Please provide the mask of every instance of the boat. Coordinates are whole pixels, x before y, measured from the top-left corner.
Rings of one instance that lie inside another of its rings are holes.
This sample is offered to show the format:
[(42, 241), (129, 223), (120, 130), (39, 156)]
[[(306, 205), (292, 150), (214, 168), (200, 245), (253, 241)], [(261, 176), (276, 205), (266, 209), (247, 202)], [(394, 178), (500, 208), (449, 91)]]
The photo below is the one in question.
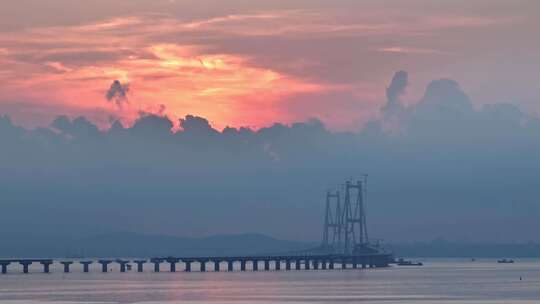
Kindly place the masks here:
[(514, 263), (514, 260), (510, 259), (501, 259), (497, 261), (497, 263), (504, 264), (509, 264)]
[(421, 262), (414, 262), (406, 260), (405, 260), (402, 258), (401, 258), (396, 261), (396, 265), (401, 266), (423, 266), (423, 263)]

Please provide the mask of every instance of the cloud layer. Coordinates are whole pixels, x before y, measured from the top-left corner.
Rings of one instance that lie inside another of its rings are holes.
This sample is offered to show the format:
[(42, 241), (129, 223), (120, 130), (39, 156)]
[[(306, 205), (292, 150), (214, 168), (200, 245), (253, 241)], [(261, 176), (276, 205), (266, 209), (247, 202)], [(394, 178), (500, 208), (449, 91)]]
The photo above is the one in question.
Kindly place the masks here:
[[(11, 115), (13, 120), (26, 126), (44, 126), (60, 112), (75, 116), (83, 115), (101, 128), (108, 128), (111, 116), (130, 126), (141, 112), (159, 113), (162, 105), (175, 124), (180, 118), (193, 113), (205, 117), (217, 127), (234, 126), (266, 127), (276, 121), (287, 123), (318, 117), (332, 130), (358, 130), (361, 125), (377, 116), (385, 98), (384, 90), (388, 75), (399, 69), (416, 70), (415, 77), (403, 98), (408, 101), (418, 100), (426, 83), (433, 78), (447, 77), (466, 83), (477, 104), (508, 102), (519, 105), (528, 112), (538, 111), (537, 98), (540, 92), (536, 79), (539, 63), (537, 50), (540, 46), (538, 39), (531, 39), (540, 19), (539, 2), (529, 0), (503, 1), (499, 0), (459, 1), (436, 5), (427, 0), (414, 0), (403, 3), (370, 0), (358, 2), (341, 0), (331, 2), (298, 0), (286, 2), (265, 0), (250, 2), (236, 0), (214, 1), (124, 0), (114, 1), (96, 0), (75, 5), (69, 0), (24, 0), (5, 4), (0, 14), (0, 111)], [(103, 98), (104, 92), (115, 80), (130, 85), (129, 103), (119, 107)]]
[[(215, 129), (205, 118), (189, 115), (176, 122), (156, 114), (141, 114), (132, 126), (126, 127), (116, 120), (108, 130), (101, 130), (86, 118), (57, 117), (48, 128), (28, 129), (15, 126), (6, 115), (0, 118), (0, 139), (2, 143), (0, 158), (0, 186), (3, 214), (9, 214), (0, 224), (1, 237), (77, 236), (114, 231), (125, 231), (187, 235), (250, 232), (261, 232), (285, 238), (314, 240), (319, 238), (322, 220), (324, 191), (349, 177), (369, 173), (369, 223), (372, 236), (398, 241), (431, 239), (442, 236), (452, 239), (489, 241), (538, 240), (540, 160), (540, 120), (509, 104), (495, 104), (476, 109), (469, 98), (455, 81), (444, 79), (431, 82), (420, 100), (408, 106), (396, 97), (406, 88), (405, 73), (400, 71), (389, 86), (389, 101), (397, 110), (369, 123), (358, 133), (330, 132), (321, 121), (313, 120), (286, 125), (278, 124), (257, 130), (238, 128)], [(390, 120), (394, 127), (386, 128)]]

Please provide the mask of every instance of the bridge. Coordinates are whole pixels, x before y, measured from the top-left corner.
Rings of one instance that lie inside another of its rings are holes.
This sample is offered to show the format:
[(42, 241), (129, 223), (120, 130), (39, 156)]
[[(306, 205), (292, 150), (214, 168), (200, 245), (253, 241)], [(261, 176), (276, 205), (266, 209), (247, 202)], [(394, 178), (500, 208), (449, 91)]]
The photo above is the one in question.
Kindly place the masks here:
[(321, 246), (297, 252), (285, 254), (238, 256), (162, 257), (130, 259), (93, 259), (77, 260), (29, 259), (0, 259), (1, 274), (6, 274), (10, 265), (15, 264), (22, 266), (22, 273), (28, 273), (32, 264), (41, 264), (44, 273), (50, 273), (52, 264), (61, 264), (64, 273), (69, 273), (74, 263), (81, 266), (82, 272), (89, 273), (91, 264), (99, 264), (102, 273), (110, 272), (112, 264), (118, 264), (120, 273), (131, 270), (134, 263), (137, 272), (144, 272), (145, 265), (150, 264), (155, 272), (160, 272), (163, 264), (168, 265), (168, 272), (175, 272), (179, 269), (177, 265), (186, 272), (197, 271), (204, 272), (210, 269), (214, 271), (258, 271), (324, 270), (387, 267), (393, 260), (392, 254), (376, 244), (370, 243), (367, 231), (366, 215), (367, 177), (356, 182), (348, 181), (343, 185), (344, 201), (342, 206), (340, 191), (328, 191), (326, 197), (326, 210), (323, 234), (323, 240)]
[(34, 263), (42, 265), (43, 273), (51, 273), (51, 265), (56, 264), (62, 265), (63, 273), (70, 273), (74, 264), (79, 265), (84, 273), (89, 273), (91, 264), (98, 264), (102, 273), (111, 271), (110, 265), (114, 263), (118, 265), (121, 273), (131, 269), (132, 264), (136, 265), (136, 272), (144, 272), (146, 264), (152, 266), (153, 272), (161, 272), (163, 263), (167, 266), (167, 271), (175, 272), (180, 268), (176, 265), (182, 265), (183, 271), (188, 272), (196, 271), (205, 272), (211, 269), (215, 271), (256, 271), (327, 270), (387, 267), (392, 260), (390, 255), (373, 254), (356, 256), (344, 255), (312, 255), (264, 256), (238, 256), (234, 257), (226, 256), (191, 257), (162, 257), (146, 259), (113, 259), (79, 260), (29, 259), (8, 259), (0, 260), (1, 274), (6, 274), (11, 264), (20, 264), (23, 273), (29, 273), (29, 266)]

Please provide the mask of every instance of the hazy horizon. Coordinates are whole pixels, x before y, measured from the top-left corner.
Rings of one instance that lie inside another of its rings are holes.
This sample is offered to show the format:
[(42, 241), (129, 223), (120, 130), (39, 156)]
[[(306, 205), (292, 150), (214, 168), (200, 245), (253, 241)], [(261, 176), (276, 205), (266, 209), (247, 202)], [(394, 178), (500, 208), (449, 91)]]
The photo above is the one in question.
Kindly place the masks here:
[(321, 240), (325, 192), (348, 179), (368, 174), (368, 226), (370, 236), (392, 242), (427, 241), (440, 238), (466, 242), (539, 242), (540, 216), (540, 83), (538, 77), (540, 40), (535, 38), (540, 24), (540, 1), (531, 0), (464, 0), (446, 1), (336, 0), (255, 1), (165, 0), (21, 0), (4, 2), (0, 11), (0, 208), (0, 238), (31, 241), (58, 238), (76, 238), (122, 231), (192, 237), (222, 234), (263, 233), (280, 239), (312, 241)]
[(116, 121), (111, 128), (102, 130), (84, 117), (59, 116), (46, 128), (28, 129), (14, 125), (6, 115), (0, 119), (0, 135), (4, 143), (0, 177), (3, 196), (3, 214), (11, 214), (0, 223), (4, 237), (33, 237), (84, 236), (121, 231), (187, 236), (246, 233), (262, 233), (283, 239), (314, 241), (321, 238), (325, 191), (349, 178), (369, 174), (368, 223), (371, 237), (394, 242), (431, 240), (441, 237), (451, 240), (489, 242), (538, 241), (538, 180), (540, 119), (509, 104), (493, 104), (477, 108), (456, 82), (448, 79), (433, 80), (427, 87), (423, 97), (412, 105), (405, 105), (400, 98), (410, 79), (407, 72), (401, 71), (389, 78), (386, 104), (382, 106), (380, 117), (372, 120), (357, 132), (329, 131), (320, 120), (314, 119), (289, 125), (279, 124), (255, 130), (246, 128), (215, 130), (205, 118), (189, 115), (178, 121), (179, 128), (166, 114), (141, 113), (133, 125), (125, 127)]

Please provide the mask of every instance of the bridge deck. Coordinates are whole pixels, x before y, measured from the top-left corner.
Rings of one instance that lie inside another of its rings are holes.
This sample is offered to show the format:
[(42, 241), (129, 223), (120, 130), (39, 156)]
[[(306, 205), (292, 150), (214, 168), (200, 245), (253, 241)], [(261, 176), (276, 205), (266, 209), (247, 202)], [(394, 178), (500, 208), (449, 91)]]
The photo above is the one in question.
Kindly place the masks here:
[[(342, 269), (352, 265), (352, 268), (383, 267), (387, 267), (392, 260), (391, 254), (381, 253), (375, 254), (353, 255), (338, 255), (334, 254), (326, 255), (259, 255), (237, 256), (203, 256), (181, 257), (155, 257), (147, 259), (142, 258), (132, 259), (88, 259), (82, 260), (64, 259), (60, 260), (48, 259), (0, 259), (0, 264), (3, 275), (7, 273), (8, 266), (13, 263), (17, 263), (23, 266), (23, 273), (29, 273), (29, 266), (33, 263), (39, 263), (43, 265), (43, 272), (49, 273), (50, 265), (57, 263), (63, 265), (64, 272), (70, 272), (70, 265), (76, 262), (82, 265), (84, 273), (90, 271), (89, 265), (93, 263), (101, 264), (102, 272), (109, 272), (108, 265), (112, 263), (116, 263), (120, 265), (121, 272), (131, 269), (130, 263), (137, 263), (137, 272), (142, 272), (145, 264), (150, 263), (154, 265), (154, 272), (160, 272), (160, 264), (165, 263), (169, 264), (171, 273), (176, 271), (176, 264), (181, 263), (185, 264), (184, 271), (188, 272), (192, 271), (192, 263), (199, 263), (199, 271), (203, 272), (206, 271), (206, 264), (209, 262), (214, 264), (214, 271), (220, 271), (220, 263), (228, 263), (227, 271), (235, 271), (234, 264), (240, 262), (240, 271), (246, 271), (246, 264), (250, 263), (253, 271), (259, 271), (259, 262), (264, 262), (264, 271), (269, 271), (271, 261), (273, 265), (273, 270), (281, 270), (282, 263), (285, 263), (285, 270), (334, 269)], [(335, 263), (341, 266), (335, 268)]]

